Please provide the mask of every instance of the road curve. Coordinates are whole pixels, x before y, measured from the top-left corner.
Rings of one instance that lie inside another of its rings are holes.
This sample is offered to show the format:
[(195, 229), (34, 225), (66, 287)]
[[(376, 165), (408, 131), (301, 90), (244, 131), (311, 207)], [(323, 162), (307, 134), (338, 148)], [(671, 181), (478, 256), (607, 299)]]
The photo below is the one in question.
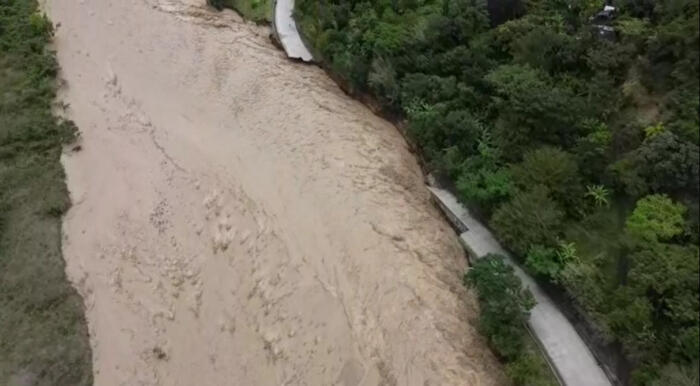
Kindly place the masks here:
[(312, 55), (308, 49), (304, 44), (297, 29), (295, 21), (293, 17), (294, 4), (294, 0), (274, 0), (274, 20), (273, 27), (278, 38), (284, 50), (289, 58), (295, 59), (299, 59), (303, 61), (308, 62), (313, 59)]

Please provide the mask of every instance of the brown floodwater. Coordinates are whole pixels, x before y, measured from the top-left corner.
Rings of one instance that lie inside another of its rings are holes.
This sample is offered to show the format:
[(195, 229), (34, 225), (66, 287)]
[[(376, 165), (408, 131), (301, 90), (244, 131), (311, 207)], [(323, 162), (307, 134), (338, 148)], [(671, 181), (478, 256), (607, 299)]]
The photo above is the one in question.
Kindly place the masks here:
[(202, 4), (204, 0), (49, 0), (45, 6), (58, 27), (55, 41), (64, 81), (61, 98), (69, 105), (66, 113), (81, 128), (80, 151), (66, 149), (63, 159), (73, 206), (64, 219), (64, 253), (69, 277), (84, 297), (93, 355), (96, 385), (451, 385), (495, 385), (504, 382), (502, 371), (475, 328), (477, 309), (474, 297), (460, 285), (466, 262), (456, 236), (432, 204), (420, 168), (397, 129), (342, 93), (319, 68), (290, 61), (268, 41), (269, 29), (244, 22), (232, 12), (216, 13)]

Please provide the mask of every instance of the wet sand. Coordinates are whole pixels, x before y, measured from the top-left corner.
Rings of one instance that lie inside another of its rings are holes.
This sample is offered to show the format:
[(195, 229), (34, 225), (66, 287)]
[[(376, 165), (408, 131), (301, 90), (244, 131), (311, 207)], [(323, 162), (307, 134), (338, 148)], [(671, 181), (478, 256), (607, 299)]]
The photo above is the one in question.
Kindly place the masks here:
[(477, 315), (475, 298), (461, 287), (461, 274), (467, 262), (455, 235), (431, 203), (419, 167), (396, 129), (344, 94), (316, 67), (291, 62), (268, 42), (269, 29), (245, 23), (232, 12), (215, 13), (196, 0), (49, 0), (45, 7), (58, 27), (55, 41), (65, 85), (61, 97), (69, 106), (66, 113), (81, 128), (80, 151), (66, 149), (63, 159), (73, 206), (64, 219), (64, 252), (69, 277), (84, 297), (92, 344), (96, 385), (425, 385), (494, 385), (505, 382), (500, 368), (474, 327)]

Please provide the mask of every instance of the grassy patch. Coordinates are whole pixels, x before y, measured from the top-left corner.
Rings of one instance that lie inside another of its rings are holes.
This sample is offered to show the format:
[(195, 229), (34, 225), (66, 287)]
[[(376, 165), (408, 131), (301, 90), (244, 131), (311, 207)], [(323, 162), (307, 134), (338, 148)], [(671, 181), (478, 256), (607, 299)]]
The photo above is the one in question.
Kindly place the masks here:
[(73, 138), (75, 129), (72, 123), (58, 120), (50, 111), (55, 97), (57, 65), (53, 54), (46, 49), (52, 32), (51, 23), (36, 11), (37, 3), (33, 0), (4, 0), (0, 7), (0, 385), (87, 385), (92, 383), (91, 355), (81, 298), (66, 279), (61, 251), (61, 215), (70, 206), (62, 167), (59, 161), (62, 145)]
[(273, 5), (272, 0), (209, 0), (209, 3), (218, 8), (229, 8), (233, 9), (239, 13), (245, 18), (259, 23), (264, 22), (270, 23), (272, 21), (273, 13)]

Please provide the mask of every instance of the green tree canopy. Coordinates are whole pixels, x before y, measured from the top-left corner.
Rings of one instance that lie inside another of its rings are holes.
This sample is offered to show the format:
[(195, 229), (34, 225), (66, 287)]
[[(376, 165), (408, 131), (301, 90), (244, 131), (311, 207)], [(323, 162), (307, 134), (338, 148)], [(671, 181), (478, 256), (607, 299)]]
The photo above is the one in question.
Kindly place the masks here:
[(532, 146), (532, 142), (571, 146), (575, 140), (578, 133), (578, 117), (582, 109), (581, 102), (564, 83), (552, 85), (548, 75), (527, 65), (508, 64), (500, 66), (488, 74), (485, 78), (495, 90), (494, 105), (498, 113), (497, 130), (496, 134), (506, 155), (510, 158), (516, 159)]
[(612, 170), (616, 173), (628, 193), (633, 196), (643, 195), (647, 193), (676, 193), (685, 191), (694, 196), (698, 196), (698, 188), (700, 181), (700, 152), (698, 146), (681, 140), (673, 133), (666, 131), (648, 137), (640, 147), (627, 155), (620, 161), (612, 166)]
[(520, 256), (525, 256), (531, 245), (553, 246), (557, 244), (558, 237), (564, 218), (564, 214), (555, 201), (550, 198), (548, 189), (541, 185), (536, 185), (529, 190), (516, 193), (510, 201), (500, 206), (494, 214), (491, 223), (500, 238)]
[(649, 241), (667, 241), (684, 232), (684, 216), (686, 209), (682, 204), (674, 203), (668, 196), (660, 194), (655, 194), (643, 198), (638, 201), (633, 212), (627, 220), (626, 225), (627, 231), (631, 234)]
[(513, 182), (521, 189), (525, 190), (532, 186), (541, 185), (547, 188), (552, 198), (569, 211), (574, 212), (584, 196), (584, 189), (578, 171), (578, 166), (573, 156), (566, 152), (554, 147), (545, 146), (525, 154), (523, 162), (512, 167)]

